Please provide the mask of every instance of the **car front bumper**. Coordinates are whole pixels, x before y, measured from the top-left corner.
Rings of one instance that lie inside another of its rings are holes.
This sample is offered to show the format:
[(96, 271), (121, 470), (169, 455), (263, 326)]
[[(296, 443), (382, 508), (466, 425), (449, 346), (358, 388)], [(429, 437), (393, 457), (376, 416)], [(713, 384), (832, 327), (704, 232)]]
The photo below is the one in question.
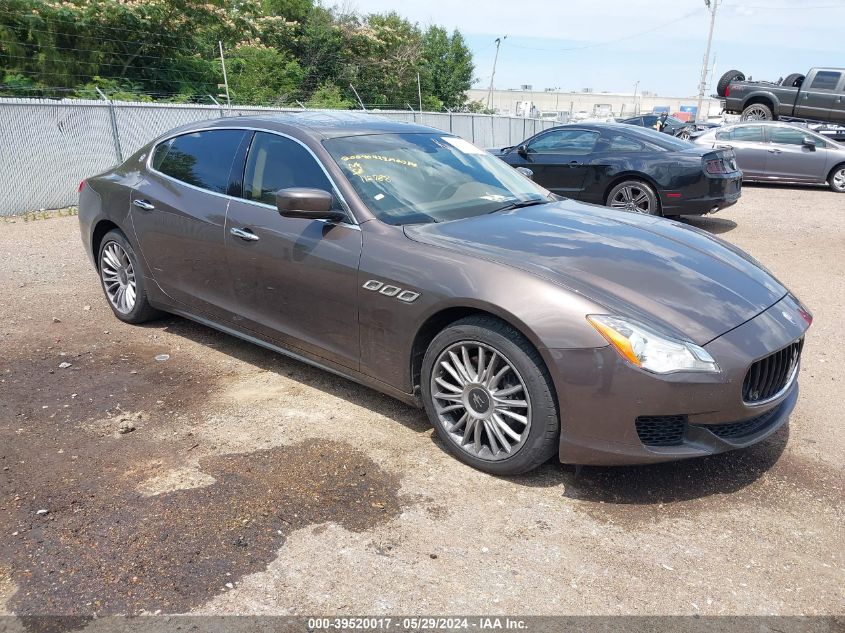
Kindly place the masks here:
[[(778, 397), (764, 404), (748, 405), (742, 400), (742, 385), (749, 367), (755, 362), (803, 337), (808, 325), (801, 315), (798, 302), (789, 295), (756, 317), (708, 343), (704, 346), (720, 365), (720, 373), (679, 373), (659, 375), (641, 370), (629, 364), (610, 346), (584, 350), (544, 350), (553, 368), (552, 374), (558, 394), (561, 418), (559, 457), (562, 462), (589, 465), (615, 465), (653, 463), (709, 455), (748, 446), (765, 439), (786, 423), (798, 397), (797, 375)], [(645, 418), (665, 420), (671, 418), (682, 427), (680, 442), (670, 446), (660, 446), (642, 441), (636, 420)]]

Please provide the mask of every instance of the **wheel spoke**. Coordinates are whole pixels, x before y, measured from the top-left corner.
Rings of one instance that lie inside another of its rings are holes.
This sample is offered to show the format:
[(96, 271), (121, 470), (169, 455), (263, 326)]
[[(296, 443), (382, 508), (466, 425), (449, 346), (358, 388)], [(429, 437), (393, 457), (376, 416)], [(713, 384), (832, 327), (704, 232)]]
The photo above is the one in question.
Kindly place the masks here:
[(507, 364), (503, 367), (488, 381), (487, 386), (493, 388), (498, 384), (501, 379), (507, 372), (511, 370), (510, 366)]
[(644, 202), (648, 202), (649, 200), (647, 195), (645, 192), (641, 192), (634, 200), (634, 204), (638, 205), (638, 206)]
[(463, 365), (458, 357), (454, 352), (450, 350), (449, 353), (453, 365), (460, 375), (462, 379), (462, 383), (472, 382), (472, 378), (469, 374), (467, 370)]
[(458, 394), (438, 392), (432, 396), (436, 399), (445, 400), (453, 402), (460, 402), (462, 397)]
[(472, 373), (472, 365), (467, 347), (462, 345), (461, 348), (461, 356), (464, 368), (471, 382), (477, 381), (477, 374)]
[(435, 380), (436, 383), (445, 389), (459, 394), (462, 392), (462, 388), (458, 386), (452, 384), (440, 377), (437, 377)]
[(451, 430), (452, 432), (456, 432), (462, 428), (467, 422), (469, 415), (466, 411), (458, 420), (453, 426)]
[(489, 420), (483, 420), (483, 427), (488, 440), (489, 447), (492, 454), (496, 455), (495, 454), (499, 452), (499, 447), (495, 436), (492, 430)]
[[(463, 378), (446, 360), (441, 360), (441, 366), (457, 381), (458, 385), (464, 385), (466, 381)], [(457, 390), (460, 391), (460, 389)]]
[(528, 407), (528, 403), (524, 400), (514, 400), (495, 398), (494, 399), (497, 405), (501, 405), (504, 407), (511, 407), (524, 408)]
[(522, 384), (518, 384), (511, 387), (495, 391), (493, 395), (497, 398), (501, 398), (506, 396), (510, 396), (523, 390)]
[(507, 409), (497, 409), (496, 411), (501, 415), (505, 415), (517, 421), (524, 425), (528, 425), (528, 418), (523, 415), (515, 413)]
[(477, 454), (481, 452), (482, 448), (481, 437), (482, 426), (480, 421), (475, 421), (474, 428), (474, 440), (474, 447)]
[(492, 433), (496, 438), (506, 453), (511, 453), (511, 446), (500, 430), (497, 423), (493, 420), (485, 420), (485, 425), (488, 435)]
[(456, 410), (465, 408), (463, 404), (461, 403), (460, 403), (458, 404), (449, 405), (447, 406), (439, 409), (439, 413), (445, 413)]
[(502, 417), (495, 413), (492, 417), (493, 419), (501, 430), (512, 438), (516, 442), (521, 441), (521, 435), (515, 432), (507, 423)]
[(461, 439), (461, 444), (464, 445), (468, 444), (472, 436), (475, 427), (477, 422), (476, 418), (472, 418), (467, 415), (467, 419), (466, 424), (464, 428), (464, 433)]
[(477, 369), (476, 374), (479, 381), (481, 380), (485, 370), (485, 351), (483, 347), (479, 346), (478, 348), (478, 352)]

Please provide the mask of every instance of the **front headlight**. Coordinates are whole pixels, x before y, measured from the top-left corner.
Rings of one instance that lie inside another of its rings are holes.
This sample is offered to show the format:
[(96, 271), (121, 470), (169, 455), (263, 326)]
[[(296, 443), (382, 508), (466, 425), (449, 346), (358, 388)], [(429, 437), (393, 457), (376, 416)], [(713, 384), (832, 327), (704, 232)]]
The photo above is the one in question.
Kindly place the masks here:
[(621, 356), (634, 365), (649, 371), (662, 374), (681, 371), (720, 372), (719, 366), (708, 352), (701, 347), (690, 342), (675, 339), (659, 334), (641, 323), (621, 317), (606, 315), (588, 315), (587, 319), (594, 328), (605, 337)]

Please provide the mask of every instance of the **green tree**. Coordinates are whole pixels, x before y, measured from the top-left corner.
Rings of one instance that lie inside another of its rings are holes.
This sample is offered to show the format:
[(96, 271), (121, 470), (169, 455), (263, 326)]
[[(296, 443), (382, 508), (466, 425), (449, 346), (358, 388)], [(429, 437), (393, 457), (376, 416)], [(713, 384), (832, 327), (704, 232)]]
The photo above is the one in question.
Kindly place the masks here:
[(471, 54), (459, 32), (455, 30), (450, 37), (442, 27), (432, 26), (424, 33), (423, 40), (422, 59), (428, 91), (441, 102), (443, 107), (453, 109), (462, 106), (466, 100), (465, 92), (471, 87), (474, 68)]
[(233, 101), (240, 104), (269, 105), (282, 105), (293, 102), (297, 95), (303, 75), (302, 69), (296, 61), (277, 49), (254, 45), (237, 47), (227, 59), (227, 66), (230, 94)]
[(344, 97), (339, 87), (330, 82), (326, 82), (316, 89), (306, 103), (307, 107), (311, 108), (326, 109), (352, 109), (355, 105), (355, 101)]

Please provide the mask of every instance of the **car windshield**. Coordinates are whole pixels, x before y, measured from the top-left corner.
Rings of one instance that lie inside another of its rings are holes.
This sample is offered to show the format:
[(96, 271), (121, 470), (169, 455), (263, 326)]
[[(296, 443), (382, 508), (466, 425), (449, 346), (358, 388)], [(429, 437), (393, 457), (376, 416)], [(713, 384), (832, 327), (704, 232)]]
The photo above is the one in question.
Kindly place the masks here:
[(496, 157), (457, 137), (442, 134), (410, 133), (343, 137), (324, 141), (324, 145), (368, 208), (383, 222), (398, 225), (450, 221), (529, 204), (553, 201), (551, 194)]

